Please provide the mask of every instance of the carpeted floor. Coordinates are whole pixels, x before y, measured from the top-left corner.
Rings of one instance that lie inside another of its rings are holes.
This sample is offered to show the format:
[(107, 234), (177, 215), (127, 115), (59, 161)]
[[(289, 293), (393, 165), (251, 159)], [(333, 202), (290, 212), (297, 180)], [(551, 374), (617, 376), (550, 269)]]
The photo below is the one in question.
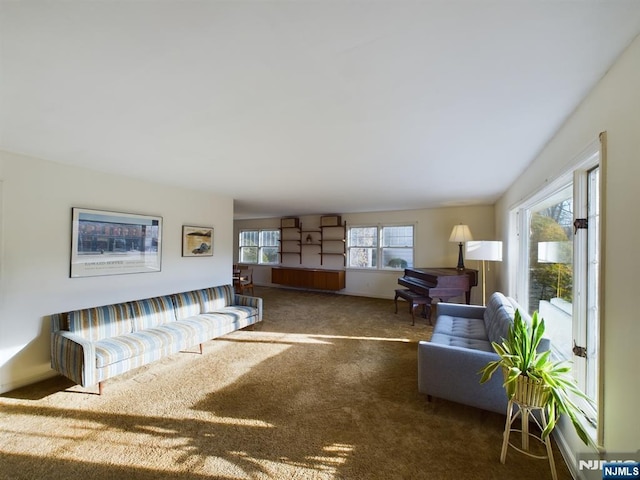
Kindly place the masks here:
[[(438, 399), (430, 403), (417, 391), (416, 341), (429, 338), (431, 329), (422, 318), (412, 327), (406, 303), (395, 316), (393, 301), (256, 287), (256, 295), (264, 297), (265, 321), (251, 330), (243, 330), (206, 343), (203, 354), (181, 353), (106, 382), (103, 396), (88, 393), (59, 376), (0, 396), (0, 479), (354, 479), (550, 479), (547, 460), (535, 460), (511, 450), (504, 466), (499, 459), (505, 417)], [(559, 479), (571, 479), (558, 451), (554, 448)]]

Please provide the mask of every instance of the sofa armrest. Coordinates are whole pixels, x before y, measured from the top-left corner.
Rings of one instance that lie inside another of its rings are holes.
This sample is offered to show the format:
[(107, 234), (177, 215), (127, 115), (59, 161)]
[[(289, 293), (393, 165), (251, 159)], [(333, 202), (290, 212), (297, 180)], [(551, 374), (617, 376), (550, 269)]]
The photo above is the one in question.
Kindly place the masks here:
[(441, 302), (436, 304), (437, 311), (437, 315), (446, 315), (459, 317), (483, 319), (484, 314), (486, 307), (482, 306)]
[(234, 304), (237, 305), (250, 306), (258, 309), (258, 321), (262, 321), (263, 311), (263, 299), (259, 297), (256, 297), (238, 294), (234, 294)]
[(494, 352), (490, 352), (421, 341), (418, 345), (418, 386), (420, 392), (429, 395), (503, 414), (506, 414), (507, 398), (503, 385), (502, 375), (496, 374), (486, 383), (480, 384), (480, 370), (489, 362), (498, 359), (498, 355)]
[(96, 356), (94, 344), (90, 341), (71, 332), (60, 330), (51, 333), (51, 367), (58, 372), (76, 383), (85, 387), (97, 384), (96, 369)]

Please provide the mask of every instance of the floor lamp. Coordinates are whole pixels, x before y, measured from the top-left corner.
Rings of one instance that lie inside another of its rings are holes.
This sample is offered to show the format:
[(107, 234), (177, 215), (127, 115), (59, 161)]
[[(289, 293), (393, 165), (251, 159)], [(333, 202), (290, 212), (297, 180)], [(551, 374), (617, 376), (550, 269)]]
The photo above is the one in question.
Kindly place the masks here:
[(502, 241), (471, 241), (466, 243), (466, 256), (468, 260), (475, 260), (482, 261), (482, 291), (483, 305), (486, 305), (486, 279), (485, 261), (502, 261)]

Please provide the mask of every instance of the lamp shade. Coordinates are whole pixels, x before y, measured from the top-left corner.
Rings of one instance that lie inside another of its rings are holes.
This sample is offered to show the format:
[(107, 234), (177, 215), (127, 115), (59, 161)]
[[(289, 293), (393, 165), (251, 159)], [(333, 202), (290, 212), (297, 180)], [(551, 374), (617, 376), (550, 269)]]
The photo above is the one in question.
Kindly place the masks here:
[(502, 261), (502, 241), (471, 241), (466, 243), (466, 258), (469, 260)]
[(549, 242), (538, 242), (538, 263), (554, 263), (567, 264), (572, 263), (573, 251), (573, 245), (571, 241), (553, 241)]
[(465, 225), (460, 224), (453, 227), (449, 240), (451, 242), (462, 243), (467, 242), (473, 240), (469, 227)]

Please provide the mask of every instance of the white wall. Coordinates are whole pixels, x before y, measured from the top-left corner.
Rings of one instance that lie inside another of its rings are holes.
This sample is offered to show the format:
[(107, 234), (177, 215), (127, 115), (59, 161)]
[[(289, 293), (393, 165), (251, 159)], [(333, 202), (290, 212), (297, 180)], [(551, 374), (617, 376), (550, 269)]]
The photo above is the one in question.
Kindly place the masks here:
[[(482, 240), (495, 240), (494, 206), (475, 206), (471, 207), (453, 207), (429, 209), (343, 214), (342, 219), (350, 226), (404, 224), (415, 224), (415, 267), (456, 267), (458, 256), (458, 245), (448, 241), (453, 226), (460, 223), (468, 224), (475, 239)], [(403, 272), (395, 271), (376, 271), (353, 269), (348, 269), (346, 273), (346, 288), (339, 293), (384, 298), (393, 298), (395, 289), (399, 287), (396, 281)], [(234, 258), (237, 259), (238, 233), (241, 229), (266, 228), (279, 228), (280, 218), (270, 219), (240, 220), (234, 221)], [(320, 268), (319, 255), (304, 254), (302, 265), (296, 256), (287, 256), (284, 262), (287, 266), (315, 268)], [(270, 266), (254, 268), (254, 282), (263, 285), (270, 285)], [(316, 227), (320, 224), (320, 215), (300, 217), (304, 229)], [(322, 268), (344, 268), (342, 257), (327, 257)], [(472, 290), (472, 303), (482, 304), (481, 283)], [(491, 292), (495, 285), (493, 272), (489, 272), (487, 290)], [(465, 261), (465, 267), (481, 269), (476, 261)]]
[[(602, 350), (604, 365), (602, 376), (604, 383), (604, 446), (608, 452), (632, 452), (640, 449), (640, 419), (637, 408), (640, 396), (640, 348), (640, 322), (638, 316), (638, 273), (640, 269), (640, 256), (637, 251), (640, 240), (640, 216), (637, 209), (640, 203), (640, 88), (640, 38), (637, 38), (526, 171), (496, 205), (497, 228), (507, 243), (508, 212), (516, 203), (544, 185), (547, 179), (553, 179), (566, 163), (575, 157), (603, 131), (608, 131), (608, 163), (606, 167), (605, 247), (604, 288), (605, 308), (601, 314), (604, 330)], [(571, 443), (570, 449), (574, 453), (583, 449), (563, 424), (562, 431)], [(502, 273), (506, 275), (509, 270), (505, 263)]]
[[(170, 293), (231, 282), (233, 207), (233, 199), (192, 190), (175, 188), (58, 164), (0, 151), (0, 177), (2, 198), (0, 205), (0, 393), (50, 376), (49, 315), (53, 313)], [(163, 216), (162, 272), (82, 278), (69, 278), (72, 206)], [(183, 224), (214, 227), (214, 257), (181, 257), (181, 230)]]

